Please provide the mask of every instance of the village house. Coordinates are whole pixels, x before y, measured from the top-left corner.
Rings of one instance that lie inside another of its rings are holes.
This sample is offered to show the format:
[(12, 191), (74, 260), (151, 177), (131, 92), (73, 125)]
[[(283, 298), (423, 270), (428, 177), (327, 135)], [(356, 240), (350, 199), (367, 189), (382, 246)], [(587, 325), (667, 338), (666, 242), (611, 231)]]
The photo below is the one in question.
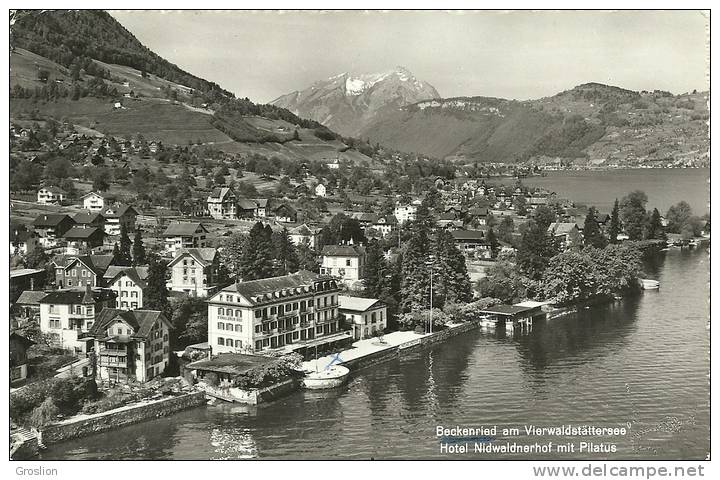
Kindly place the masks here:
[(403, 204), (398, 201), (394, 210), (394, 214), (398, 221), (400, 225), (401, 225), (409, 221), (415, 221), (418, 207), (421, 203), (418, 199), (408, 204)]
[(60, 205), (65, 199), (68, 193), (59, 187), (51, 186), (42, 187), (38, 190), (37, 195), (37, 203), (44, 205)]
[(136, 218), (139, 213), (131, 206), (123, 204), (117, 204), (103, 209), (102, 214), (105, 219), (105, 234), (113, 236), (120, 235), (121, 225), (124, 225), (129, 235), (135, 231)]
[(96, 227), (74, 226), (65, 233), (63, 237), (67, 242), (66, 249), (66, 254), (72, 255), (91, 254), (95, 248), (103, 245), (103, 241), (106, 233), (100, 228)]
[(302, 224), (289, 230), (289, 236), (292, 242), (296, 245), (304, 244), (314, 250), (317, 249), (321, 230), (316, 228), (309, 228), (306, 224)]
[(105, 198), (100, 194), (96, 192), (91, 192), (81, 197), (83, 204), (83, 208), (92, 212), (101, 212), (105, 206)]
[(66, 290), (60, 290), (49, 292), (40, 301), (40, 331), (50, 335), (54, 344), (64, 349), (73, 350), (77, 353), (87, 353), (92, 346), (92, 340), (86, 337), (95, 320), (95, 315), (103, 309), (114, 304), (114, 292), (107, 289), (92, 289), (88, 286), (82, 289)]
[(206, 238), (208, 231), (202, 223), (196, 222), (191, 223), (177, 222), (173, 222), (167, 228), (163, 234), (165, 241), (165, 252), (175, 258), (177, 252), (181, 249), (196, 248), (205, 248), (207, 244)]
[(257, 206), (256, 209), (255, 217), (259, 218), (263, 218), (267, 217), (267, 215), (268, 199), (256, 199), (255, 202)]
[(549, 225), (548, 230), (553, 236), (556, 239), (565, 247), (569, 246), (574, 236), (580, 236), (580, 232), (577, 224), (573, 222), (554, 222)]
[(241, 198), (237, 199), (237, 209), (239, 218), (253, 218), (257, 216), (257, 211), (258, 207), (256, 202), (252, 200)]
[(35, 231), (39, 236), (39, 242), (44, 248), (48, 248), (56, 246), (58, 242), (68, 230), (74, 226), (74, 222), (72, 218), (64, 214), (42, 214), (34, 219), (33, 226)]
[(238, 217), (237, 206), (237, 198), (234, 192), (229, 187), (216, 187), (207, 198), (207, 204), (209, 215), (216, 219), (235, 219)]
[(358, 282), (365, 277), (365, 251), (363, 247), (351, 245), (325, 245), (322, 251), (322, 261), (320, 269), (321, 273), (334, 276), (340, 278), (347, 286), (352, 288), (357, 287)]
[(34, 231), (28, 230), (24, 225), (18, 224), (10, 224), (10, 255), (15, 255), (19, 254), (25, 256), (33, 252), (37, 248), (39, 247), (39, 235)]
[(488, 258), (491, 256), (490, 247), (486, 239), (486, 232), (482, 230), (453, 230), (451, 233), (459, 250), (467, 256), (472, 257)]
[(53, 263), (55, 270), (55, 284), (58, 289), (88, 286), (95, 287), (105, 286), (103, 279), (104, 274), (114, 260), (113, 255), (86, 255), (80, 256), (64, 255), (60, 255), (53, 258)]
[(210, 295), (216, 288), (219, 264), (219, 258), (215, 248), (191, 248), (178, 250), (174, 258), (168, 265), (171, 275), (171, 279), (168, 285), (170, 291), (183, 292), (195, 297), (204, 297)]
[(105, 220), (101, 213), (97, 212), (87, 211), (79, 212), (72, 216), (73, 220), (77, 226), (86, 227), (96, 227), (101, 229), (104, 231), (105, 224)]
[(314, 190), (317, 197), (326, 197), (326, 195), (327, 191), (325, 186), (321, 183), (316, 186)]
[(295, 209), (288, 205), (283, 203), (273, 209), (273, 213), (276, 221), (283, 223), (295, 223), (297, 220), (297, 213)]
[(345, 296), (339, 295), (339, 313), (344, 316), (346, 322), (352, 325), (353, 339), (358, 340), (372, 337), (384, 331), (387, 326), (387, 306), (382, 302), (377, 299)]
[(42, 269), (19, 268), (19, 269), (10, 269), (9, 284), (10, 301), (13, 302), (20, 296), (23, 291), (30, 290), (34, 290), (43, 286), (46, 279), (46, 271)]
[(386, 237), (396, 231), (398, 226), (398, 220), (394, 215), (390, 214), (391, 215), (378, 216), (376, 220), (371, 224), (371, 228), (379, 232), (383, 236), (381, 237)]
[(162, 312), (150, 310), (134, 310), (130, 311), (111, 308), (105, 308), (98, 316), (88, 335), (94, 342), (94, 347), (97, 357), (97, 380), (101, 382), (110, 382), (123, 383), (131, 381), (146, 382), (162, 374), (167, 366), (171, 355), (169, 333), (172, 328), (171, 324)]
[(34, 344), (34, 342), (25, 337), (14, 332), (10, 334), (9, 342), (10, 358), (10, 381), (11, 385), (19, 383), (27, 378), (27, 367), (28, 361), (27, 352), (28, 348)]
[[(42, 290), (24, 290), (14, 303), (12, 309), (12, 314), (11, 319), (14, 317), (25, 320), (30, 319), (37, 319), (39, 322), (40, 314), (40, 301), (49, 293)], [(12, 327), (18, 325), (10, 325)]]
[(122, 266), (110, 265), (103, 276), (103, 282), (109, 288), (115, 292), (116, 301), (115, 308), (127, 310), (130, 309), (139, 309), (143, 308), (143, 293), (147, 285), (147, 280), (149, 273), (149, 268), (146, 266)]
[(295, 274), (237, 283), (227, 286), (208, 300), (208, 339), (213, 352), (249, 353), (282, 348), (302, 352), (304, 348), (328, 344), (347, 339), (347, 335), (340, 332), (340, 318), (338, 312), (338, 297), (339, 289), (335, 280), (331, 277), (306, 271), (301, 271)]

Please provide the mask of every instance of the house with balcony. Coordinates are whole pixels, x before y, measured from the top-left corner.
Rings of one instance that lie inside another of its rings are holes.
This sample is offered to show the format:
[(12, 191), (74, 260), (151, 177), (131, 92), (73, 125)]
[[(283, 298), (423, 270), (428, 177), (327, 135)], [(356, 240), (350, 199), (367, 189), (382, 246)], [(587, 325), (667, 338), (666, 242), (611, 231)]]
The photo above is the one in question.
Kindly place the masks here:
[(83, 255), (79, 256), (67, 255), (59, 255), (54, 257), (52, 262), (55, 269), (55, 284), (58, 289), (90, 286), (91, 287), (101, 287), (105, 286), (103, 279), (104, 274), (114, 260), (114, 255)]
[(216, 187), (207, 198), (207, 206), (209, 215), (216, 219), (235, 219), (238, 217), (237, 202), (237, 198), (233, 190), (227, 187)]
[(219, 264), (219, 257), (215, 248), (189, 248), (178, 250), (174, 258), (167, 266), (171, 273), (171, 279), (167, 289), (172, 291), (181, 292), (197, 297), (205, 297), (209, 295), (216, 289)]
[(365, 250), (362, 246), (348, 245), (325, 245), (322, 251), (322, 260), (320, 272), (327, 275), (331, 275), (338, 278), (350, 288), (359, 288), (358, 283), (365, 277)]
[(457, 247), (462, 253), (471, 258), (491, 258), (491, 249), (486, 237), (487, 234), (485, 230), (452, 230), (451, 233), (455, 241)]
[(63, 238), (66, 242), (66, 253), (72, 255), (91, 254), (95, 248), (102, 246), (105, 237), (105, 233), (103, 229), (96, 227), (74, 226), (64, 234)]
[(378, 216), (376, 220), (371, 224), (371, 228), (380, 233), (382, 237), (386, 237), (393, 234), (397, 230), (398, 226), (398, 219), (394, 215), (390, 214), (391, 215), (386, 215)]
[(104, 283), (109, 288), (115, 292), (116, 298), (115, 308), (127, 310), (143, 309), (143, 293), (147, 285), (147, 280), (149, 273), (149, 266), (122, 266), (110, 265), (103, 276)]
[(105, 199), (100, 193), (96, 192), (91, 192), (81, 197), (83, 208), (91, 212), (98, 213), (104, 209), (105, 205)]
[(58, 243), (67, 231), (75, 225), (74, 221), (70, 216), (63, 214), (41, 214), (36, 217), (33, 222), (34, 231), (39, 235), (39, 244), (45, 248), (56, 247)]
[(384, 331), (387, 326), (387, 306), (378, 299), (355, 297), (339, 295), (339, 313), (344, 316), (346, 323), (352, 325), (353, 336), (354, 340), (359, 340), (372, 337)]
[(320, 235), (321, 229), (309, 227), (307, 224), (302, 224), (289, 230), (288, 234), (292, 242), (296, 245), (304, 244), (314, 250), (318, 248), (318, 242)]
[(37, 193), (37, 203), (44, 205), (60, 205), (64, 201), (67, 196), (67, 192), (60, 188), (55, 186), (46, 186), (39, 189)]
[(122, 204), (117, 204), (104, 208), (101, 212), (105, 220), (105, 233), (108, 235), (120, 235), (121, 225), (124, 225), (129, 235), (135, 231), (136, 220), (138, 213), (133, 206)]
[(302, 354), (310, 347), (331, 345), (349, 340), (350, 336), (342, 331), (338, 309), (338, 294), (340, 290), (335, 279), (327, 275), (317, 274), (307, 271), (301, 271), (295, 274), (237, 283), (225, 287), (208, 299), (208, 340), (213, 353), (250, 353), (281, 349), (285, 351), (296, 351)]
[(39, 300), (40, 306), (40, 329), (42, 333), (48, 334), (56, 346), (79, 353), (87, 353), (93, 346), (92, 339), (86, 336), (92, 327), (97, 313), (114, 304), (114, 292), (108, 289), (93, 289), (88, 286), (82, 289), (62, 290), (52, 291)]
[(408, 204), (404, 204), (398, 201), (394, 210), (394, 214), (397, 220), (401, 225), (407, 222), (412, 221), (416, 219), (417, 210), (421, 203), (421, 200), (416, 200)]
[(172, 222), (167, 228), (163, 234), (165, 241), (165, 252), (174, 257), (178, 250), (192, 248), (205, 248), (207, 244), (206, 238), (208, 231), (202, 223), (196, 222)]
[(125, 383), (131, 381), (146, 382), (162, 374), (168, 364), (171, 353), (169, 335), (172, 325), (162, 312), (150, 310), (134, 310), (130, 311), (111, 308), (106, 308), (100, 312), (87, 335), (92, 341), (97, 360), (96, 380), (100, 382), (117, 383)]

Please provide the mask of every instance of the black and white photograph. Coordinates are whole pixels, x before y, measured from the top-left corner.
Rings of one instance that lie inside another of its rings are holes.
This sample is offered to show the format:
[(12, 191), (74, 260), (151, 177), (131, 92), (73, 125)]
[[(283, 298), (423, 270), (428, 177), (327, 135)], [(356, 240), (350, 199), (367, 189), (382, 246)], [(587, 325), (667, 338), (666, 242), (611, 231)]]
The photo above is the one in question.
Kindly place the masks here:
[(250, 475), (251, 458), (254, 476), (317, 478), (333, 465), (273, 461), (357, 461), (357, 474), (377, 466), (389, 476), (420, 476), (450, 460), (472, 461), (473, 476), (500, 477), (506, 464), (518, 478), (709, 477), (711, 454), (710, 10), (453, 10), (376, 7), (289, 9), (216, 9), (212, 4), (88, 3), (85, 9), (9, 9), (6, 122), (9, 129), (5, 185), (10, 253), (6, 274), (9, 312), (8, 469), (13, 478), (71, 478), (142, 473), (154, 460), (153, 475)]

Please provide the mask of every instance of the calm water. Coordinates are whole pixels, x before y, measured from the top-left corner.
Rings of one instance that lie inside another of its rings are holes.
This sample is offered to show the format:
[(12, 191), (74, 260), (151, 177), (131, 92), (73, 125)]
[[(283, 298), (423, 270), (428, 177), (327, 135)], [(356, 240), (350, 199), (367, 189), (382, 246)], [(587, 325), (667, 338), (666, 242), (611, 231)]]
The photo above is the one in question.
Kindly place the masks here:
[[(695, 214), (700, 215), (709, 212), (710, 193), (709, 188), (710, 169), (627, 169), (629, 170), (551, 172), (545, 177), (529, 177), (522, 180), (525, 185), (533, 187), (540, 187), (556, 192), (560, 197), (572, 199), (574, 202), (597, 206), (601, 212), (609, 213), (616, 198), (620, 199), (632, 190), (643, 190), (648, 196), (648, 207), (657, 208), (663, 215), (670, 206), (684, 199), (690, 204)], [(515, 179), (503, 179), (502, 183), (513, 184)]]
[[(197, 408), (164, 418), (54, 446), (42, 454), (45, 459), (219, 459), (262, 458), (377, 459), (442, 458), (435, 435), (435, 426), (526, 425), (552, 426), (564, 424), (631, 427), (627, 437), (598, 439), (618, 444), (618, 454), (575, 454), (574, 458), (704, 459), (709, 447), (709, 287), (709, 262), (706, 250), (688, 252), (670, 251), (645, 269), (649, 277), (661, 280), (660, 291), (647, 291), (637, 298), (534, 325), (532, 333), (513, 337), (474, 331), (427, 350), (362, 371), (342, 390), (323, 393), (300, 392), (258, 408), (224, 405)], [(520, 438), (519, 442), (546, 442), (548, 438)], [(461, 458), (501, 458), (475, 453)], [(517, 458), (549, 458), (541, 455), (525, 455)]]

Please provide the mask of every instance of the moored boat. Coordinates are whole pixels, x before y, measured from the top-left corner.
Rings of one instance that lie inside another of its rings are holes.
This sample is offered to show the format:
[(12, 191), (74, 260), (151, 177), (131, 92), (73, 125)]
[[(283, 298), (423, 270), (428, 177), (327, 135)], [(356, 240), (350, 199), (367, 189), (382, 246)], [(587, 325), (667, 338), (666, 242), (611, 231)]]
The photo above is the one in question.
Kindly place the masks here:
[(340, 365), (333, 365), (321, 371), (307, 373), (303, 380), (303, 384), (304, 388), (313, 390), (320, 389), (326, 389), (335, 388), (341, 386), (347, 381), (350, 371), (348, 368)]
[(659, 281), (650, 279), (640, 279), (641, 287), (646, 290), (651, 289), (658, 289), (659, 287)]

